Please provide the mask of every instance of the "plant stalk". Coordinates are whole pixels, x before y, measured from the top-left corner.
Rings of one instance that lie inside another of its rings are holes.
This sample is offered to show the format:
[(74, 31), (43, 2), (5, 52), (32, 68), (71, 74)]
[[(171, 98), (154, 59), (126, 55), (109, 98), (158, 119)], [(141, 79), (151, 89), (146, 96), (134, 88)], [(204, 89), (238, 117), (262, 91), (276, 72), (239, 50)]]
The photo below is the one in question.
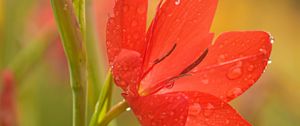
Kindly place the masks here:
[(111, 121), (125, 111), (127, 111), (125, 110), (129, 107), (127, 102), (124, 100), (120, 102), (116, 105), (111, 108), (111, 109), (101, 121), (98, 125), (99, 126), (107, 126), (110, 122)]
[(82, 26), (78, 20), (76, 16), (75, 10), (73, 5), (72, 0), (51, 0), (52, 6), (61, 37), (64, 48), (68, 61), (70, 73), (70, 80), (72, 89), (73, 99), (73, 126), (85, 126), (87, 121), (87, 109), (86, 111), (87, 105), (87, 89), (86, 56), (84, 38), (85, 31), (82, 30)]

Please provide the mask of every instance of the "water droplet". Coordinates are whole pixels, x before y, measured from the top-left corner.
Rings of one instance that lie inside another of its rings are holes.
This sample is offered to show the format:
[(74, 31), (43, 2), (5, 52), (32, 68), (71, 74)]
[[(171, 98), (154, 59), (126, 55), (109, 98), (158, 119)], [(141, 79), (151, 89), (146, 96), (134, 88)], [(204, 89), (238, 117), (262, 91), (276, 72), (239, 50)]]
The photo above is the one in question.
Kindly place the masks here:
[(125, 109), (127, 110), (125, 111), (131, 111), (131, 108), (129, 107)]
[(260, 50), (259, 48), (259, 51), (266, 55), (267, 53), (267, 51), (266, 50), (261, 48)]
[(270, 43), (273, 44), (274, 44), (275, 40), (275, 38), (270, 34), (272, 33), (269, 33), (270, 39)]
[(250, 72), (254, 70), (254, 65), (249, 65), (248, 67), (248, 71), (250, 71)]
[(233, 98), (239, 96), (241, 93), (242, 95), (242, 91), (243, 92), (241, 88), (233, 88), (232, 90), (228, 91), (227, 96), (229, 98)]
[(226, 119), (225, 123), (228, 124), (230, 123), (230, 120)]
[(210, 103), (207, 104), (207, 109), (214, 109), (214, 106)]
[(174, 112), (170, 112), (170, 116), (173, 116), (175, 113)]
[(270, 58), (267, 63), (270, 64), (272, 63), (272, 60)]
[(154, 116), (151, 114), (149, 114), (148, 117), (150, 119), (154, 119)]
[(228, 71), (227, 76), (227, 78), (231, 80), (237, 79), (242, 76), (242, 71), (241, 67), (238, 66), (237, 68), (236, 66), (232, 68)]
[(136, 25), (137, 27), (137, 21), (133, 20), (131, 23), (131, 26), (135, 27)]
[(137, 12), (140, 14), (144, 14), (146, 12), (146, 8), (143, 6), (141, 6), (137, 8)]
[(201, 107), (199, 103), (195, 103), (191, 105), (190, 104), (189, 110), (189, 114), (192, 115), (197, 116), (201, 111)]
[(206, 107), (203, 111), (203, 115), (206, 117), (210, 117), (214, 112), (215, 110), (214, 109), (215, 107), (210, 103), (208, 103)]
[(179, 0), (175, 0), (175, 5), (179, 5), (181, 1)]

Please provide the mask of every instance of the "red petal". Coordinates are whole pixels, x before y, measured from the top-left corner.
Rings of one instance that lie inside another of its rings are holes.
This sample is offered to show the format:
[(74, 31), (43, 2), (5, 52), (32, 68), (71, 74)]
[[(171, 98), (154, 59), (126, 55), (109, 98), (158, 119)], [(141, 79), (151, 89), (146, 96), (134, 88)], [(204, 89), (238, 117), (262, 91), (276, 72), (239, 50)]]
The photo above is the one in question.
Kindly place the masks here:
[(210, 95), (197, 92), (174, 92), (172, 93), (146, 96), (135, 99), (127, 98), (134, 112), (143, 126), (201, 126), (205, 125), (210, 126), (234, 126), (238, 125), (243, 126), (250, 126), (250, 124), (245, 120), (231, 107), (226, 103), (220, 100), (215, 97)]
[[(125, 82), (133, 81), (129, 79), (138, 77), (132, 77), (128, 78), (123, 76), (123, 74), (129, 71), (120, 68), (128, 66), (130, 63), (126, 61), (134, 61), (139, 60), (143, 55), (145, 48), (146, 44), (145, 37), (146, 27), (147, 5), (147, 0), (117, 0), (115, 6), (114, 11), (114, 15), (108, 20), (107, 27), (107, 48), (109, 60), (110, 65), (112, 66), (114, 77), (119, 78), (124, 80), (116, 81), (117, 84), (124, 83), (120, 85), (124, 85)], [(139, 69), (138, 67), (141, 67), (141, 61), (140, 64), (136, 64), (132, 66), (129, 70), (135, 69)], [(128, 59), (122, 62), (123, 57), (130, 58), (134, 59)], [(132, 68), (136, 67), (138, 68)]]
[(202, 63), (191, 71), (192, 76), (188, 76), (184, 78), (180, 79), (175, 83), (173, 88), (161, 90), (160, 94), (161, 93), (179, 91), (198, 91), (208, 93), (218, 97), (226, 101), (229, 101), (240, 95), (256, 82), (264, 71), (266, 66), (269, 59), (272, 46), (270, 36), (268, 33), (257, 31), (251, 32), (230, 32), (222, 34), (216, 41), (216, 43), (210, 48), (207, 56)]
[[(141, 93), (145, 90), (166, 79), (177, 75), (198, 58), (210, 44), (213, 36), (209, 31), (217, 4), (217, 0), (180, 0), (180, 4), (176, 5), (176, 2), (173, 0), (167, 0), (159, 10), (148, 32), (147, 40), (149, 41), (149, 45), (147, 51), (146, 57), (144, 63), (144, 71), (150, 71), (141, 83)], [(153, 67), (153, 66), (158, 59), (160, 59), (170, 52), (171, 51), (170, 55), (160, 62)], [(176, 46), (172, 52), (172, 48), (176, 45)]]
[(132, 98), (134, 97), (125, 97), (127, 101), (142, 125), (143, 126), (184, 126), (186, 121), (186, 119), (188, 112), (187, 100), (184, 96), (183, 93), (168, 93), (170, 94), (158, 95), (154, 95)]

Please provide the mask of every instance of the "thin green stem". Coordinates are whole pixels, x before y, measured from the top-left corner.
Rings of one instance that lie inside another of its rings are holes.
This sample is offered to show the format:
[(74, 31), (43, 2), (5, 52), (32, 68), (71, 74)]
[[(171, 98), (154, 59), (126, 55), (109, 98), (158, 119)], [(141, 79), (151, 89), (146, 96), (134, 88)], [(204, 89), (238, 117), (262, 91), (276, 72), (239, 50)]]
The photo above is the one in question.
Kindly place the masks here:
[(92, 12), (91, 1), (87, 1), (86, 3), (87, 8), (87, 12), (86, 16), (87, 20), (86, 41), (87, 61), (88, 78), (89, 88), (88, 93), (89, 91), (89, 98), (90, 110), (93, 111), (95, 105), (98, 99), (100, 93), (101, 85), (102, 87), (102, 82), (104, 82), (104, 67), (103, 63), (100, 62), (102, 58), (100, 54), (100, 47), (98, 41), (96, 41), (95, 33), (97, 33), (94, 28), (95, 27), (94, 25)]
[(125, 100), (118, 103), (118, 104), (112, 107), (112, 108), (101, 121), (98, 125), (99, 126), (107, 126), (109, 123), (111, 121), (119, 115), (125, 111), (127, 111), (125, 110), (129, 107), (127, 102)]
[(113, 84), (112, 81), (112, 75), (110, 71), (109, 71), (107, 75), (107, 77), (104, 85), (102, 89), (97, 103), (95, 107), (95, 110), (92, 116), (89, 126), (96, 126), (100, 117), (100, 119), (102, 118), (101, 116), (106, 114), (110, 106), (112, 91)]
[(52, 6), (56, 20), (60, 33), (65, 52), (67, 57), (70, 71), (70, 75), (71, 83), (73, 98), (73, 126), (86, 126), (86, 120), (87, 114), (86, 110), (87, 96), (87, 85), (86, 62), (86, 54), (84, 46), (84, 37), (82, 33), (81, 28), (77, 19), (73, 5), (71, 0), (51, 0)]

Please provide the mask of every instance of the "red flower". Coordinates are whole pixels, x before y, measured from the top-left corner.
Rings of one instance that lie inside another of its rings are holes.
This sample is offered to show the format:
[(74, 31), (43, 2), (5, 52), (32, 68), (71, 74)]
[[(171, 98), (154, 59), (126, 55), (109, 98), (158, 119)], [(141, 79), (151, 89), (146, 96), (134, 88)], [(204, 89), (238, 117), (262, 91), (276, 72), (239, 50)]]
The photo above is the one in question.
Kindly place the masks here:
[(245, 120), (231, 107), (226, 103), (240, 95), (258, 80), (265, 68), (269, 59), (272, 46), (271, 41), (271, 37), (268, 33), (260, 31), (228, 32), (221, 35), (211, 45), (214, 34), (209, 32), (217, 4), (218, 0), (167, 0), (158, 6), (156, 15), (147, 31), (146, 30), (147, 8), (147, 0), (117, 0), (114, 10), (114, 14), (109, 18), (107, 29), (107, 43), (109, 62), (112, 68), (116, 84), (124, 90), (124, 96), (143, 126), (198, 126), (207, 125), (222, 126), (251, 125)]

